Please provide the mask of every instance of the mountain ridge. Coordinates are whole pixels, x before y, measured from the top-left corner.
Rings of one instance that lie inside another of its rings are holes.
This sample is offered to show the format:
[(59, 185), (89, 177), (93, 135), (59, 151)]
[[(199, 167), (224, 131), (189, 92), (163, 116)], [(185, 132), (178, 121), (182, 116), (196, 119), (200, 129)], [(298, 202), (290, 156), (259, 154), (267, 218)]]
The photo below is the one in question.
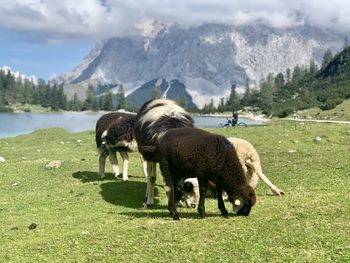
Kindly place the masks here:
[[(144, 84), (156, 79), (165, 79), (169, 82), (176, 81), (184, 85), (186, 91), (197, 106), (201, 107), (212, 99), (216, 105), (222, 97), (228, 97), (233, 83), (237, 84), (238, 90), (242, 90), (248, 78), (251, 85), (256, 85), (270, 73), (284, 72), (288, 68), (292, 69), (295, 65), (308, 65), (311, 59), (315, 60), (317, 64), (321, 64), (323, 54), (329, 48), (335, 53), (340, 50), (343, 40), (341, 34), (331, 31), (309, 26), (301, 26), (284, 29), (272, 28), (264, 25), (244, 26), (234, 26), (218, 24), (210, 24), (184, 29), (174, 25), (164, 25), (154, 24), (154, 31), (150, 30), (147, 34), (132, 37), (116, 38), (100, 41), (96, 45), (85, 58), (73, 71), (52, 80), (57, 83), (77, 83), (88, 81), (97, 85), (123, 84), (127, 96), (137, 96), (138, 90)], [(152, 93), (149, 89), (148, 96)]]

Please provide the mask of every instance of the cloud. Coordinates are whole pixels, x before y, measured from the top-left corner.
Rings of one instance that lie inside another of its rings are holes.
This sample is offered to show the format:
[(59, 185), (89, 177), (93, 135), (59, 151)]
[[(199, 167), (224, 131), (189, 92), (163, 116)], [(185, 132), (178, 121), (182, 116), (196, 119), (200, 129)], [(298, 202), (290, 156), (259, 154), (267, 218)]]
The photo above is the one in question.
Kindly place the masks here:
[(17, 31), (24, 32), (40, 37), (46, 41), (54, 43), (66, 38), (84, 38), (97, 39), (130, 34), (137, 32), (135, 25), (140, 25), (144, 21), (157, 20), (166, 23), (172, 22), (187, 27), (212, 22), (239, 25), (253, 23), (262, 23), (276, 27), (287, 27), (306, 23), (323, 27), (331, 27), (350, 32), (350, 7), (347, 0), (261, 0), (247, 0), (243, 1), (235, 0), (175, 0), (86, 0), (82, 1), (62, 0), (3, 0), (0, 9), (0, 25)]

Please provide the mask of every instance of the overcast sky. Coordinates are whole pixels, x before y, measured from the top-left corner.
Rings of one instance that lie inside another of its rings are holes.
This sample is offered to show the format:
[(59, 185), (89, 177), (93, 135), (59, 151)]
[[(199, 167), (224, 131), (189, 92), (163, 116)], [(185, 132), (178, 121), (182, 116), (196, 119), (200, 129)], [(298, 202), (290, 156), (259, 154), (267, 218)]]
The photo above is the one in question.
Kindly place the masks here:
[(28, 75), (34, 74), (41, 78), (48, 79), (57, 74), (65, 73), (75, 67), (83, 58), (99, 39), (130, 34), (137, 34), (140, 26), (154, 20), (176, 23), (186, 27), (211, 22), (227, 23), (239, 25), (260, 22), (276, 27), (286, 27), (306, 23), (318, 26), (335, 28), (344, 32), (350, 32), (350, 0), (215, 0), (91, 0), (1, 0), (0, 13), (0, 66), (7, 65)]

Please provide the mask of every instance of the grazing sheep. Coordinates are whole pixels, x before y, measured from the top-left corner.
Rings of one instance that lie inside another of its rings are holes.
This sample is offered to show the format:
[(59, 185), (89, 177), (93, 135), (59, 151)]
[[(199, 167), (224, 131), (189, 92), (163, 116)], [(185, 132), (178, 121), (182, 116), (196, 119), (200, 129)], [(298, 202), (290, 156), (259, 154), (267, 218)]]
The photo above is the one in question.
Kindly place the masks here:
[[(234, 147), (249, 184), (251, 186), (255, 189), (258, 182), (259, 178), (263, 180), (270, 188), (274, 195), (280, 196), (285, 194), (284, 192), (273, 184), (262, 171), (260, 159), (258, 154), (254, 146), (244, 139), (230, 137), (227, 138)], [(195, 208), (198, 203), (196, 196), (199, 196), (198, 184), (196, 178), (191, 178), (185, 180), (186, 187), (183, 188), (187, 207)]]
[(148, 153), (142, 150), (142, 145), (153, 146), (157, 146), (161, 138), (166, 134), (169, 129), (183, 127), (193, 127), (193, 119), (183, 108), (177, 105), (174, 101), (165, 99), (153, 99), (148, 101), (142, 106), (137, 115), (135, 127), (135, 137), (139, 147), (139, 149), (144, 158), (147, 162), (147, 175), (148, 173), (147, 181), (146, 200), (144, 205), (147, 207), (152, 206), (154, 202), (154, 188), (156, 180), (156, 164), (160, 160), (152, 153)]
[[(103, 115), (96, 123), (96, 143), (99, 154), (99, 174), (101, 178), (104, 178), (105, 162), (108, 155), (112, 164), (114, 174), (117, 179), (119, 175), (119, 170), (118, 161), (116, 157), (116, 152), (119, 152), (123, 160), (123, 181), (128, 181), (128, 152), (137, 151), (137, 144), (134, 135), (134, 125), (136, 118), (136, 114), (121, 112), (114, 112)], [(145, 162), (144, 164), (144, 173), (146, 174)]]
[(279, 196), (284, 195), (284, 192), (273, 184), (262, 171), (262, 169), (259, 155), (253, 145), (244, 139), (230, 137), (226, 139), (228, 139), (234, 147), (247, 178), (249, 184), (254, 188), (256, 188), (259, 178), (265, 182), (271, 190), (273, 194)]
[(200, 196), (199, 199), (198, 211), (202, 219), (206, 217), (204, 202), (209, 180), (213, 181), (217, 186), (218, 207), (224, 217), (228, 214), (223, 201), (222, 195), (223, 189), (228, 195), (228, 200), (234, 204), (234, 210), (237, 215), (249, 215), (251, 208), (256, 203), (256, 197), (254, 189), (248, 184), (243, 170), (236, 153), (232, 145), (225, 137), (207, 132), (199, 129), (184, 127), (186, 128), (169, 129), (162, 137), (158, 146), (142, 146), (144, 152), (154, 153), (155, 157), (160, 163), (160, 167), (165, 181), (168, 198), (168, 208), (174, 220), (179, 219), (178, 213), (176, 209), (176, 202), (179, 197), (177, 193), (175, 198), (175, 188), (183, 178), (195, 177), (198, 179)]

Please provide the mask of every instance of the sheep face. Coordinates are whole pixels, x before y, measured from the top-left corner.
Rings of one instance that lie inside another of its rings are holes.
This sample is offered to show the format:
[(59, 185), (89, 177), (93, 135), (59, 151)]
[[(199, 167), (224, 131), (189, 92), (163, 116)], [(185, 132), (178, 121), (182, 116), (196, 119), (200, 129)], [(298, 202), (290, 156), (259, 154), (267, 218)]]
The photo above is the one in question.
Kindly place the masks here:
[(243, 189), (242, 194), (236, 195), (229, 195), (228, 199), (233, 205), (233, 210), (236, 215), (243, 216), (248, 216), (250, 213), (252, 206), (254, 206), (256, 201), (256, 195), (254, 189), (250, 186), (248, 185), (244, 187), (246, 189)]

